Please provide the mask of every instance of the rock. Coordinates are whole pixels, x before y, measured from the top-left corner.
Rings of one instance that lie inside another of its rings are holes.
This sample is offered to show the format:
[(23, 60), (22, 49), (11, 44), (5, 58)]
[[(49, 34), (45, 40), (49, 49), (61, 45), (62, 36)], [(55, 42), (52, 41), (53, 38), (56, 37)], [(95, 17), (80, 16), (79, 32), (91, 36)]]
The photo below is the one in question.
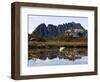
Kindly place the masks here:
[(87, 30), (85, 30), (85, 29), (80, 23), (70, 22), (69, 23), (61, 24), (60, 24), (57, 26), (58, 25), (48, 24), (47, 27), (45, 23), (43, 23), (41, 24), (36, 27), (36, 28), (32, 33), (32, 34), (36, 34), (40, 35), (46, 39), (53, 39), (62, 38), (66, 36), (66, 33), (68, 33), (67, 36), (70, 35), (72, 36), (70, 37), (81, 37), (77, 34), (83, 35), (83, 33), (87, 34)]

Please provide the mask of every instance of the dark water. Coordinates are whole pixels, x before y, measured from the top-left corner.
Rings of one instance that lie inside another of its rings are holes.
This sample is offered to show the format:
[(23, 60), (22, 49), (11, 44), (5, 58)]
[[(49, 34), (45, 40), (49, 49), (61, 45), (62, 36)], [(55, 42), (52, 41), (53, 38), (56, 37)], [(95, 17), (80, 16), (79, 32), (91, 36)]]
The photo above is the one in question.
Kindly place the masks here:
[(59, 49), (35, 49), (37, 50), (33, 49), (35, 50), (30, 50), (29, 53), (28, 66), (43, 66), (58, 65), (74, 65), (83, 64), (87, 64), (88, 62), (87, 48), (66, 48), (62, 51), (59, 51)]

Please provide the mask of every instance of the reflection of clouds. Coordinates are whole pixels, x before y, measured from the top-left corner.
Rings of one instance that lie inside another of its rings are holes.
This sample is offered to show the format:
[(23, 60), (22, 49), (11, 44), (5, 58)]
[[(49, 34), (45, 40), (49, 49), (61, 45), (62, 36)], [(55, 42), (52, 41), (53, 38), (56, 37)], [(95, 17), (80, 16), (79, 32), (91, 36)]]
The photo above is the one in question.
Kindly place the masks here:
[(80, 59), (84, 56), (87, 56), (87, 48), (67, 48), (62, 52), (60, 52), (56, 50), (44, 50), (42, 49), (37, 52), (36, 53), (34, 49), (34, 51), (29, 53), (29, 59), (33, 59), (34, 61), (34, 63), (37, 59), (44, 60), (48, 59), (51, 60), (56, 58), (63, 59), (67, 59), (71, 61), (75, 61), (76, 59)]

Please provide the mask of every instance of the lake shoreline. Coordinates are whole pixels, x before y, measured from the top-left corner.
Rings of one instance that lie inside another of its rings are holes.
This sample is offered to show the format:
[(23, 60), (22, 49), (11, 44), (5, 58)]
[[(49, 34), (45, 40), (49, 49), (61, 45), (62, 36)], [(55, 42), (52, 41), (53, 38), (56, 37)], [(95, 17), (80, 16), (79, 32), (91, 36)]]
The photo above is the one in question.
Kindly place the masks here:
[(49, 49), (62, 47), (73, 48), (87, 48), (88, 47), (87, 42), (63, 42), (59, 41), (61, 42), (55, 41), (51, 41), (49, 42), (29, 42), (28, 45), (29, 50), (32, 49), (43, 49), (41, 48)]

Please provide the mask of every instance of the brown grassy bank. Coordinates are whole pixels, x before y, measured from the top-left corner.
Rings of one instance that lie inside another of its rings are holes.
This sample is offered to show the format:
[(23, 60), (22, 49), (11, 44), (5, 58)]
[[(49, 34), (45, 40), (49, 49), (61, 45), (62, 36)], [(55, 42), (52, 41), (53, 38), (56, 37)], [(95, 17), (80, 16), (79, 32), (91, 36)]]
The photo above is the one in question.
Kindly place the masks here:
[(68, 42), (54, 41), (49, 41), (47, 42), (30, 42), (28, 43), (29, 49), (33, 49), (36, 48), (34, 49), (39, 48), (48, 48), (46, 49), (54, 48), (58, 48), (63, 46), (64, 47), (87, 47), (87, 42), (81, 42), (83, 41), (79, 42)]

